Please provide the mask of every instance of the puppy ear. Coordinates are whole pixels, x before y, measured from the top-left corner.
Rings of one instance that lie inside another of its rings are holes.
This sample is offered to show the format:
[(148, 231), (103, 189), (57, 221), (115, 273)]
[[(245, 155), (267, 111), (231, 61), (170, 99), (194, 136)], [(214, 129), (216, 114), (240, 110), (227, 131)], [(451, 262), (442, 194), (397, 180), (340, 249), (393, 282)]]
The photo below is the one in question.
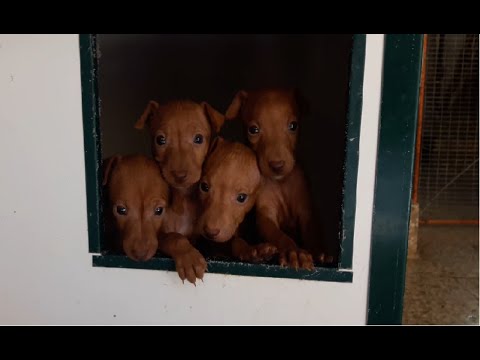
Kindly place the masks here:
[(103, 161), (103, 178), (102, 185), (104, 186), (108, 184), (111, 174), (113, 170), (121, 160), (121, 156), (119, 155), (115, 155), (113, 156), (108, 158)]
[(215, 137), (210, 146), (208, 153), (211, 154), (222, 144), (226, 142), (225, 141), (222, 137), (218, 136), (216, 137)]
[(210, 124), (214, 134), (218, 133), (221, 129), (223, 125), (225, 120), (225, 116), (219, 112), (206, 102), (202, 102), (201, 104), (203, 107), (208, 120)]
[(310, 108), (307, 100), (305, 97), (298, 88), (297, 88), (293, 90), (293, 94), (297, 109), (297, 114), (298, 118), (302, 118), (308, 116), (309, 114)]
[(145, 125), (145, 124), (149, 124), (151, 121), (153, 116), (158, 109), (159, 108), (159, 104), (155, 101), (151, 100), (149, 102), (140, 118), (136, 122), (134, 127), (139, 130), (144, 129)]
[(231, 103), (226, 112), (225, 116), (227, 120), (231, 120), (237, 118), (243, 105), (245, 101), (248, 97), (248, 92), (242, 90), (238, 92), (237, 93)]

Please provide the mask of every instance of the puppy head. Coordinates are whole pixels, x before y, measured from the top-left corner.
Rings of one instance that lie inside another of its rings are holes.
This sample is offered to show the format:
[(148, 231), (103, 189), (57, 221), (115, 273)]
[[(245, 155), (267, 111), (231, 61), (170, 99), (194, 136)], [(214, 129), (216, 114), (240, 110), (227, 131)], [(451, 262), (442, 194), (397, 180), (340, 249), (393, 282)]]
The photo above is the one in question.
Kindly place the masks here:
[(165, 208), (168, 202), (169, 192), (167, 183), (163, 179), (158, 166), (154, 161), (142, 156), (115, 156), (104, 160), (104, 170), (103, 185), (108, 187), (109, 204), (105, 211), (112, 211), (116, 230), (119, 235), (122, 247), (127, 256), (136, 261), (146, 261), (156, 254), (158, 246), (157, 235), (162, 224)]
[(250, 145), (257, 154), (258, 162), (262, 175), (279, 181), (293, 170), (295, 163), (295, 154), (300, 118), (304, 113), (305, 103), (297, 90), (261, 90), (248, 93), (244, 91), (238, 92), (226, 112), (226, 119), (240, 118), (244, 125)]
[(240, 143), (228, 142), (218, 137), (211, 153), (206, 161), (202, 178), (199, 185), (199, 197), (203, 207), (203, 212), (198, 222), (199, 232), (205, 237), (217, 242), (225, 242), (231, 239), (247, 213), (254, 205), (261, 178), (255, 155), (252, 150)]
[(224, 116), (214, 109), (206, 101), (200, 104), (190, 101), (184, 100), (180, 101), (174, 101), (161, 105), (151, 100), (135, 125), (136, 129), (143, 129), (147, 124), (152, 137), (152, 153), (162, 170), (162, 174), (170, 186), (177, 188), (187, 188), (199, 181), (201, 176), (202, 166), (208, 151), (212, 139), (220, 129), (224, 121)]

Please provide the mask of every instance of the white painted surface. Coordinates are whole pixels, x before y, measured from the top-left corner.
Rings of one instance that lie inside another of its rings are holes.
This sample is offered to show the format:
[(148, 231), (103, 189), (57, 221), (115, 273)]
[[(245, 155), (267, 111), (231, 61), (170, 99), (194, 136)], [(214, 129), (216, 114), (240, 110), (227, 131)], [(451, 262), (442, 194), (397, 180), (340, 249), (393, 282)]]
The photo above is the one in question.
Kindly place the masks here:
[(79, 55), (78, 35), (0, 35), (0, 324), (303, 324), (365, 324), (376, 145), (380, 97), (383, 42), (383, 35), (368, 35), (364, 89), (354, 248), (354, 282), (350, 284), (207, 274), (204, 282), (195, 287), (182, 284), (176, 273), (159, 271), (93, 268), (88, 250)]

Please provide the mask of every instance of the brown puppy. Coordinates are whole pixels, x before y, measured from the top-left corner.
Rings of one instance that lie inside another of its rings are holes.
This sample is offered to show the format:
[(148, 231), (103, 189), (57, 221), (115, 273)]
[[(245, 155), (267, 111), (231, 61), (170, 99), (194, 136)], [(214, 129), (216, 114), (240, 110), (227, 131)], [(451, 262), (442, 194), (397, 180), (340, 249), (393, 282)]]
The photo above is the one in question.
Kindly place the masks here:
[[(255, 91), (248, 93), (244, 91), (239, 91), (226, 112), (226, 119), (232, 119), (240, 117), (247, 132), (249, 143), (256, 153), (259, 166), (265, 180), (258, 196), (256, 205), (258, 229), (262, 237), (267, 241), (276, 245), (279, 250), (281, 265), (288, 265), (296, 268), (313, 269), (313, 259), (310, 253), (300, 248), (298, 244), (312, 252), (320, 262), (333, 262), (332, 256), (326, 256), (316, 235), (315, 227), (312, 221), (310, 196), (304, 174), (296, 162), (295, 153), (298, 136), (298, 127), (304, 106), (298, 94), (292, 90), (274, 90)], [(297, 239), (298, 243), (293, 240)]]
[(183, 281), (186, 277), (190, 282), (195, 283), (196, 277), (202, 279), (207, 266), (205, 259), (189, 242), (195, 239), (194, 226), (198, 215), (197, 184), (201, 176), (203, 164), (209, 150), (212, 139), (220, 129), (224, 121), (224, 116), (218, 112), (205, 102), (198, 104), (192, 101), (183, 100), (169, 102), (161, 105), (154, 101), (150, 101), (139, 120), (135, 123), (135, 128), (140, 129), (148, 126), (152, 139), (152, 152), (162, 171), (163, 176), (171, 187), (172, 198), (171, 207), (165, 217), (162, 228), (162, 235), (160, 241), (160, 249), (175, 260), (177, 272)]
[(137, 155), (115, 156), (104, 160), (104, 171), (103, 184), (107, 193), (108, 205), (105, 209), (106, 217), (112, 219), (117, 235), (116, 242), (131, 259), (138, 261), (145, 261), (151, 258), (156, 253), (158, 246), (157, 236), (163, 222), (165, 209), (168, 203), (169, 191), (168, 186), (162, 176), (157, 164), (153, 161), (144, 156)]
[(202, 204), (203, 212), (198, 222), (198, 230), (204, 237), (219, 243), (224, 243), (231, 240), (231, 254), (242, 261), (257, 262), (269, 259), (276, 252), (276, 248), (271, 244), (265, 243), (253, 246), (249, 244), (239, 236), (238, 229), (247, 214), (254, 206), (257, 194), (261, 181), (261, 177), (254, 152), (244, 145), (240, 143), (229, 142), (221, 138), (217, 138), (215, 145), (205, 164), (202, 178), (200, 182), (200, 199)]

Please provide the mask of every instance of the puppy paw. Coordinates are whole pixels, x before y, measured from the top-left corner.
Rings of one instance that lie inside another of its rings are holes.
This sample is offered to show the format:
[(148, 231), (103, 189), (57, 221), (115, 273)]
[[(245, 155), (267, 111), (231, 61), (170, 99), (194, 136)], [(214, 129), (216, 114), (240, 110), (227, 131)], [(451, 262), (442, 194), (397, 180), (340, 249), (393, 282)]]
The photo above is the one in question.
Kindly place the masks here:
[(238, 257), (241, 261), (254, 263), (258, 263), (270, 260), (277, 252), (277, 248), (273, 245), (268, 243), (262, 243), (257, 245), (249, 246), (242, 250), (238, 255)]
[(320, 254), (316, 256), (316, 259), (320, 264), (325, 265), (332, 265), (335, 261), (335, 260), (334, 256), (330, 255), (329, 255), (325, 252), (321, 252)]
[(177, 272), (183, 283), (186, 278), (190, 283), (195, 285), (197, 278), (203, 281), (203, 276), (207, 269), (207, 263), (205, 259), (198, 250), (192, 247), (192, 248), (182, 253), (175, 256), (174, 259)]
[(291, 249), (280, 251), (279, 258), (279, 262), (281, 266), (287, 266), (292, 267), (297, 270), (299, 269), (314, 270), (314, 264), (312, 255), (308, 252), (302, 249), (297, 248), (295, 249)]
[(269, 261), (274, 255), (278, 253), (278, 250), (276, 246), (272, 244), (268, 243), (262, 243), (260, 244), (255, 246), (255, 247), (257, 251), (257, 255), (261, 260), (259, 261)]

